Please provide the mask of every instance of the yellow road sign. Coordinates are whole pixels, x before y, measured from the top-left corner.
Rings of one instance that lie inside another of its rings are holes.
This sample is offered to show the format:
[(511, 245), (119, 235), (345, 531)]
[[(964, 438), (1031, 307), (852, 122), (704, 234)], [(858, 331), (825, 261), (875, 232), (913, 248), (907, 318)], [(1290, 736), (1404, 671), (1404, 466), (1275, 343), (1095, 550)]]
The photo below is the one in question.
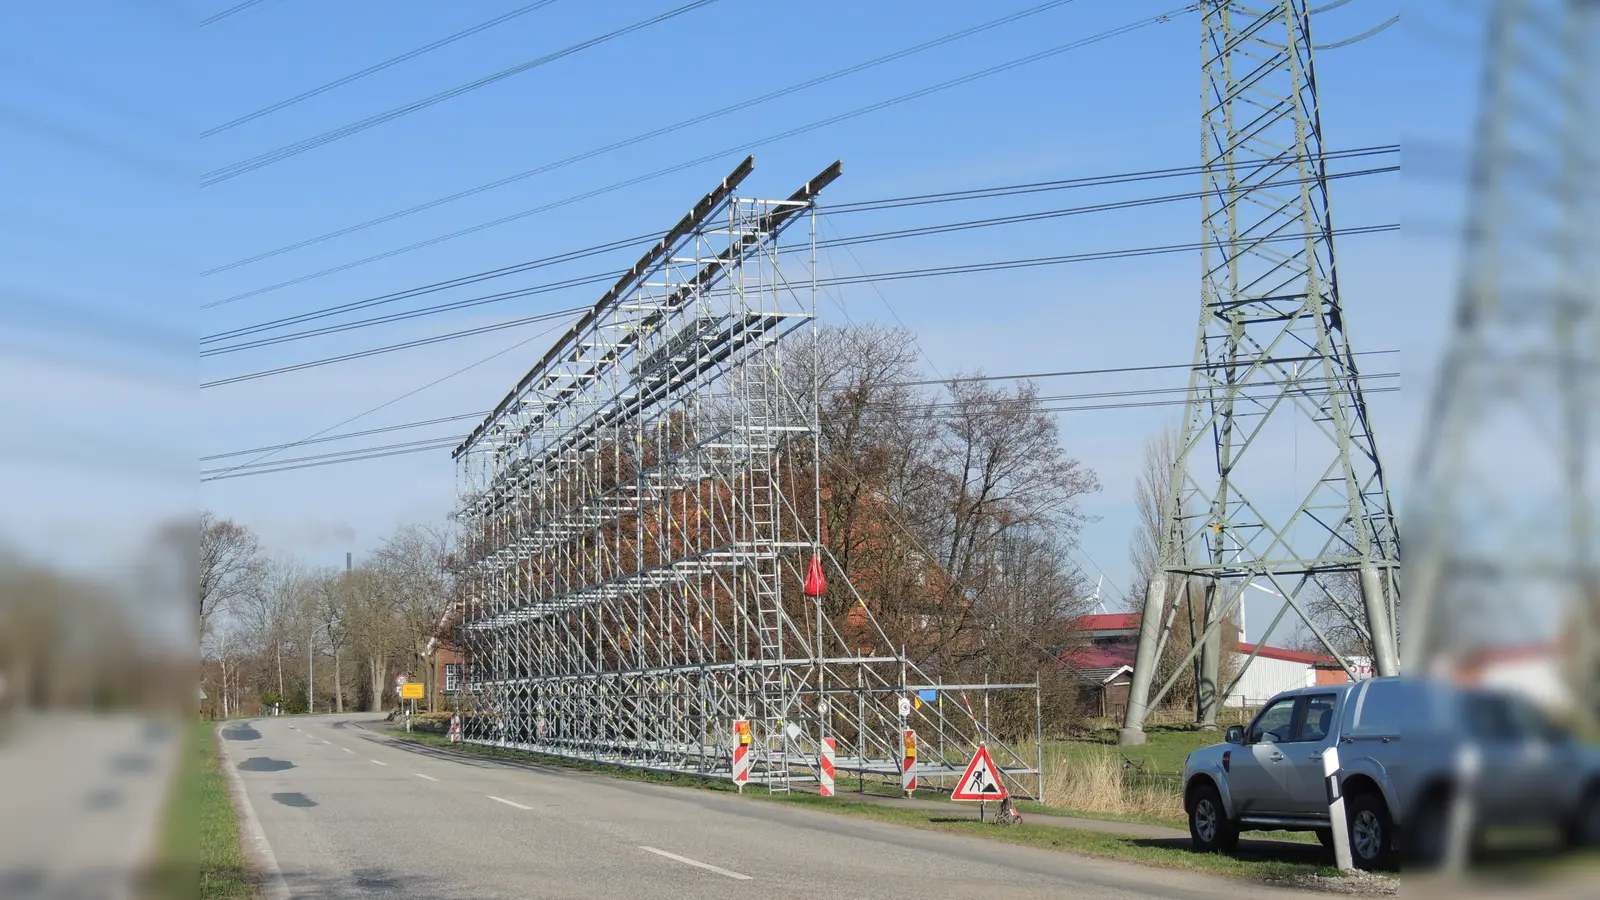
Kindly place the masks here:
[(419, 682), (408, 682), (400, 686), (400, 695), (401, 699), (424, 699), (424, 685)]

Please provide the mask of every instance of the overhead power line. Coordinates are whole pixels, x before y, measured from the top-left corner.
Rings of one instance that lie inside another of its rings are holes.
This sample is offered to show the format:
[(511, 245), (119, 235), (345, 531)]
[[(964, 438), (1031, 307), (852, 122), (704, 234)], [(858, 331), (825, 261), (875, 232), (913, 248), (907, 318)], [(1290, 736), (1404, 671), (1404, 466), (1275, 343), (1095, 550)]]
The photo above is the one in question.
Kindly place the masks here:
[(199, 23), (200, 27), (206, 27), (245, 11), (266, 1), (264, 0), (246, 0), (203, 19)]
[[(1032, 222), (1074, 215), (1120, 210), (1201, 198), (1205, 191), (1189, 191), (1180, 193), (955, 222), (827, 239), (817, 242), (817, 250)], [(202, 338), (201, 345), (217, 343), (221, 339), (241, 337), (426, 294), (584, 257), (648, 241), (648, 235), (468, 276), (408, 291), (402, 291), (232, 330)], [(614, 279), (621, 271), (608, 272), (427, 306), (415, 310), (202, 350), (201, 357), (206, 357), (464, 309)], [(1328, 180), (1398, 172), (1398, 165), (1328, 175)], [(1036, 184), (1018, 187), (1020, 192), (1083, 186), (1077, 183), (1057, 183), (1046, 189)], [(1293, 178), (1263, 183), (1260, 187), (1280, 187), (1305, 183), (1308, 179)], [(981, 199), (1000, 195), (996, 189), (988, 189)], [(884, 209), (899, 202), (897, 198), (881, 202)], [(956, 196), (942, 199), (946, 201), (981, 198)], [(851, 210), (858, 212), (874, 208), (859, 204)], [(1104, 179), (1094, 182), (1098, 185), (1115, 183)]]
[(1076, 0), (1051, 0), (1044, 3), (881, 56), (665, 126), (508, 176), (359, 223), (235, 261), (201, 272), (202, 276), (219, 273), (283, 254), (495, 189), (541, 174), (709, 121), (820, 85), (883, 65), (1071, 3)]
[(458, 368), (446, 374), (315, 432), (298, 441), (285, 444), (267, 450), (243, 464), (211, 478), (201, 478), (202, 482), (215, 479), (244, 466), (253, 466), (270, 458), (287, 449), (314, 441), (338, 429), (410, 398), (422, 392), (507, 354), (517, 350), (555, 331), (562, 323), (558, 323), (521, 339), (510, 345)]
[(496, 278), (519, 274), (548, 266), (593, 256), (619, 249), (645, 244), (659, 239), (659, 232), (642, 235), (592, 246), (444, 280), (415, 288), (405, 289), (358, 301), (353, 301), (208, 335), (200, 339), (203, 344), (301, 323), (332, 315), (423, 295)]
[[(1193, 370), (1193, 363), (1147, 365), (1005, 374), (964, 376), (883, 383), (880, 387), (933, 386), (947, 386), (953, 384), (1027, 380), (1112, 374), (1146, 373), (1162, 371)], [(489, 413), (485, 411), (453, 416), (434, 418), (357, 431), (334, 434), (282, 444), (232, 451), (200, 457), (201, 462), (281, 450), (309, 444), (332, 442), (458, 421), (480, 419)], [(1275, 365), (1291, 364), (1321, 357), (1275, 357), (1268, 362)], [(1394, 355), (1399, 350), (1356, 351), (1355, 356)], [(1380, 375), (1363, 375), (1362, 378), (1391, 377), (1387, 373)], [(447, 439), (458, 442), (458, 436)]]
[(553, 319), (565, 319), (580, 313), (588, 307), (573, 307), (504, 322), (353, 352), (201, 383), (198, 387), (205, 389), (222, 386), (360, 359), (382, 354), (436, 344), (452, 340), (480, 335)]
[(297, 142), (207, 173), (202, 177), (201, 186), (211, 186), (437, 104), (596, 46), (713, 3), (718, 0), (693, 0), (684, 5), (501, 71)]
[(620, 272), (608, 272), (463, 300), (448, 304), (435, 305), (418, 310), (397, 313), (253, 340), (204, 349), (198, 354), (203, 358), (286, 343), (303, 339), (387, 324), (512, 299), (518, 299), (573, 287), (615, 281)]
[[(819, 209), (831, 215), (876, 211), (940, 203), (985, 199), (1069, 188), (1092, 187), (1201, 175), (1209, 171), (1226, 171), (1263, 168), (1262, 161), (1254, 159), (1226, 165), (1203, 166), (1199, 164), (1017, 184), (1005, 185), (822, 205)], [(1302, 162), (1335, 161), (1398, 153), (1400, 144), (1385, 144), (1331, 151), (1307, 157), (1286, 154), (1273, 162), (1285, 167)]]
[(351, 269), (506, 224), (606, 194), (736, 154), (746, 154), (752, 150), (815, 130), (885, 109), (1151, 26), (1171, 21), (1175, 16), (1193, 11), (1198, 7), (1191, 5), (1140, 20), (997, 65), (758, 139), (528, 209), (305, 275), (295, 279), (215, 301), (210, 306), (222, 305)]
[(200, 136), (206, 138), (286, 108), (437, 49), (534, 11), (555, 2), (555, 0), (540, 0), (487, 21), (386, 60), (294, 96), (203, 131)]
[(484, 411), (436, 418), (320, 437), (292, 442), (227, 452), (200, 457), (199, 462), (207, 462), (234, 457), (288, 449), (299, 446), (332, 442), (440, 424), (477, 419), (487, 416), (491, 411)]
[[(201, 482), (271, 474), (416, 453), (447, 450), (460, 440), (459, 434), (413, 441), (311, 455), (258, 464), (247, 464), (227, 469), (202, 470)], [(1139, 400), (1121, 400), (1113, 402), (1037, 406), (1035, 412), (1050, 413), (1120, 410), (1181, 406), (1188, 403), (1188, 398), (1177, 399)], [(1107, 398), (1154, 393), (1187, 393), (1187, 387), (1159, 391), (1137, 392), (1114, 392), (1081, 395), (1084, 399)], [(1240, 399), (1270, 401), (1278, 396), (1278, 391), (1246, 393)], [(1365, 394), (1382, 394), (1399, 392), (1399, 386), (1377, 386), (1363, 389)], [(953, 418), (957, 412), (931, 410), (933, 419)], [(906, 413), (903, 418), (922, 418), (929, 413), (917, 408)]]
[[(1194, 242), (1196, 243), (1151, 246), (1140, 248), (1061, 255), (912, 269), (855, 276), (840, 276), (817, 280), (819, 287), (838, 286), (1013, 269), (1091, 261), (1122, 259), (1182, 252), (1196, 251), (1219, 246), (1216, 242)], [(1397, 231), (1400, 226), (1396, 223), (1335, 229), (1333, 235), (1352, 236)], [(1304, 235), (1281, 235), (1260, 239), (1259, 244), (1305, 241)]]
[[(849, 285), (1076, 263), (1141, 257), (1195, 251), (1218, 246), (1214, 241), (1126, 249), (923, 268), (818, 279), (816, 285), (821, 288)], [(575, 314), (587, 307), (573, 307), (569, 309), (381, 347), (200, 383), (200, 389), (206, 389), (364, 358), (370, 356), (482, 334), (544, 320), (551, 316)], [(1397, 231), (1400, 225), (1392, 223), (1382, 225), (1358, 226), (1332, 230), (1334, 235), (1351, 236)], [(1260, 244), (1303, 241), (1305, 236), (1289, 234), (1259, 239)]]

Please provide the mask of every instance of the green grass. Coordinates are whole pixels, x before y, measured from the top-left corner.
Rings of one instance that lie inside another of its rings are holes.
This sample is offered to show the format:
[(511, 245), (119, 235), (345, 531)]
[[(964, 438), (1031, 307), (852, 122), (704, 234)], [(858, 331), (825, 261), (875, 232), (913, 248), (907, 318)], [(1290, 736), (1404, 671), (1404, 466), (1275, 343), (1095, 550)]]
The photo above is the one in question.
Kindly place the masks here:
[(225, 774), (221, 768), (212, 722), (198, 721), (189, 724), (159, 840), (157, 861), (146, 896), (150, 900), (157, 898), (198, 898), (202, 900), (247, 900), (256, 896), (240, 843), (240, 833)]
[[(841, 796), (826, 799), (804, 791), (770, 795), (762, 785), (748, 785), (743, 794), (754, 799), (873, 819), (926, 830), (966, 835), (1051, 850), (1128, 861), (1158, 867), (1203, 872), (1269, 883), (1301, 883), (1311, 876), (1336, 877), (1338, 871), (1326, 863), (1319, 845), (1254, 852), (1246, 848), (1231, 856), (1193, 853), (1188, 847), (1188, 838), (1150, 839), (1030, 823), (1007, 828), (976, 822), (976, 811), (969, 806), (953, 807), (949, 812), (904, 808)], [(655, 772), (467, 743), (451, 744), (445, 736), (407, 732), (392, 728), (387, 731), (397, 739), (464, 753), (547, 765), (638, 781), (733, 793), (734, 787), (726, 781), (672, 773)], [(1173, 821), (1151, 817), (1111, 817), (1038, 807), (1037, 803), (1021, 805), (1026, 816), (1030, 805), (1038, 812), (1173, 826)], [(1315, 836), (1275, 832), (1246, 835), (1246, 842), (1261, 839), (1315, 843)], [(847, 789), (848, 779), (840, 779), (841, 792)]]
[[(1198, 731), (1186, 725), (1158, 725), (1146, 727), (1147, 744), (1118, 748), (1120, 753), (1146, 775), (1181, 778), (1186, 757), (1194, 750), (1222, 742), (1224, 730)], [(1092, 752), (1101, 752), (1103, 747), (1116, 746), (1116, 728), (1093, 731), (1080, 740), (1049, 742), (1045, 745), (1046, 763), (1058, 759), (1070, 761)]]
[(1303, 852), (1289, 851), (1252, 852), (1243, 849), (1233, 855), (1193, 853), (1188, 847), (1188, 838), (1148, 839), (1077, 829), (1025, 823), (1005, 828), (978, 822), (974, 810), (962, 809), (948, 813), (902, 808), (840, 798), (826, 799), (803, 792), (762, 797), (767, 800), (878, 820), (926, 830), (958, 834), (1037, 848), (1132, 862), (1162, 868), (1189, 870), (1271, 883), (1297, 883), (1311, 876), (1337, 877), (1337, 870), (1323, 862), (1321, 848), (1306, 847)]

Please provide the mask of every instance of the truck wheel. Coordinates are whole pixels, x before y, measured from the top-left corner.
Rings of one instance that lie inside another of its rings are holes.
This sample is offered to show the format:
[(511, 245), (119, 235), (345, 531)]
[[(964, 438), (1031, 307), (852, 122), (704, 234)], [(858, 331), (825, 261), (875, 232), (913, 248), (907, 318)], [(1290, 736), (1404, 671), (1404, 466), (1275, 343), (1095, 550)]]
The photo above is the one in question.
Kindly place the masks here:
[(1445, 858), (1449, 831), (1450, 795), (1445, 790), (1431, 791), (1417, 806), (1416, 810), (1409, 817), (1402, 839), (1406, 866), (1414, 865), (1421, 869), (1437, 868)]
[(1348, 819), (1349, 843), (1354, 865), (1365, 870), (1375, 870), (1387, 868), (1391, 865), (1393, 838), (1393, 822), (1382, 796), (1375, 793), (1361, 793), (1349, 798), (1347, 811)]
[(1227, 818), (1220, 795), (1215, 786), (1205, 782), (1194, 790), (1189, 806), (1189, 822), (1193, 849), (1199, 853), (1230, 852), (1237, 846), (1239, 833), (1238, 826)]
[(1574, 810), (1565, 830), (1565, 838), (1569, 849), (1584, 849), (1600, 847), (1600, 785), (1593, 785), (1586, 790)]

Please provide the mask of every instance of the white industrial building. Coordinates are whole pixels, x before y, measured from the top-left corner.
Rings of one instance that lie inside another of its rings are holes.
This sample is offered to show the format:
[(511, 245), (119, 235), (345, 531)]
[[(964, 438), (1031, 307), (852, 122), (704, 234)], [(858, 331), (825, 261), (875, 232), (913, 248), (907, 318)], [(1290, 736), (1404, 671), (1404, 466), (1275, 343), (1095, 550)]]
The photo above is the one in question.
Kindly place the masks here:
[[(1350, 677), (1332, 656), (1272, 647), (1257, 648), (1252, 644), (1241, 643), (1237, 647), (1236, 664), (1242, 666), (1252, 652), (1256, 654), (1232, 691), (1223, 701), (1227, 707), (1259, 707), (1280, 692), (1296, 688), (1325, 684), (1347, 683)], [(1366, 666), (1358, 665), (1355, 669), (1359, 675)]]

